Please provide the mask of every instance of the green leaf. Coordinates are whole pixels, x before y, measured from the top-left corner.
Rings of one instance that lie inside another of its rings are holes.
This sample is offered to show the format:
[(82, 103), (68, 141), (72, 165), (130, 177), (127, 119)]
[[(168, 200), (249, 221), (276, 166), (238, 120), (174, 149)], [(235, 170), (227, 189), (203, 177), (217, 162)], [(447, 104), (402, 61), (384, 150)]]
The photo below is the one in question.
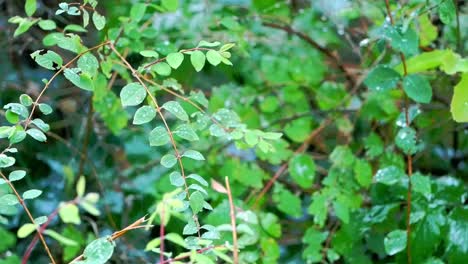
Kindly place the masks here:
[(293, 179), (300, 187), (304, 188), (308, 188), (312, 186), (315, 176), (315, 163), (313, 159), (309, 155), (303, 154), (298, 154), (292, 158), (289, 162), (289, 171)]
[(12, 171), (9, 175), (9, 181), (12, 182), (17, 181), (23, 179), (26, 175), (26, 171), (22, 170), (14, 170), (16, 171)]
[(32, 123), (37, 127), (44, 132), (48, 132), (50, 130), (50, 126), (47, 124), (41, 119), (35, 118), (37, 119), (32, 120)]
[(222, 60), (222, 56), (220, 55), (218, 51), (213, 50), (209, 50), (206, 54), (206, 58), (211, 65), (216, 66), (220, 64)]
[(171, 168), (172, 167), (177, 163), (177, 159), (175, 155), (171, 154), (165, 154), (161, 159), (161, 165), (167, 168)]
[(216, 47), (220, 45), (221, 43), (218, 41), (210, 42), (204, 41), (206, 40), (201, 40), (197, 46), (198, 47)]
[(158, 74), (162, 76), (169, 76), (171, 73), (171, 68), (167, 63), (163, 62), (156, 63), (158, 64), (153, 65), (151, 69), (155, 71)]
[(312, 123), (311, 119), (307, 117), (302, 117), (304, 118), (299, 118), (286, 124), (285, 128), (284, 129), (285, 133), (292, 141), (297, 142), (303, 142), (309, 135), (312, 130)]
[(181, 124), (183, 125), (179, 125), (173, 132), (174, 135), (176, 135), (181, 138), (185, 139), (189, 141), (198, 141), (199, 139), (198, 135), (195, 132), (190, 125), (186, 124)]
[(305, 233), (302, 239), (302, 242), (307, 245), (302, 253), (303, 257), (308, 260), (312, 262), (316, 263), (321, 261), (323, 256), (321, 252), (322, 250), (322, 243), (326, 240), (328, 236), (328, 232), (321, 232), (315, 229), (315, 227), (309, 227)]
[(36, 227), (35, 225), (31, 223), (28, 223), (23, 225), (18, 229), (17, 234), (18, 238), (24, 238), (28, 236), (35, 231), (36, 231)]
[(48, 104), (42, 103), (39, 104), (39, 109), (44, 115), (48, 115), (52, 113), (53, 111), (51, 107)]
[(145, 14), (147, 5), (143, 3), (135, 3), (137, 4), (133, 4), (130, 11), (130, 17), (134, 22), (138, 22), (142, 19)]
[[(67, 25), (64, 29), (63, 28), (64, 32), (87, 32), (87, 30), (81, 26), (80, 25), (71, 24)], [(86, 12), (87, 13), (82, 13), (84, 14), (88, 13)]]
[(29, 18), (23, 18), (16, 16), (9, 19), (8, 22), (18, 24), (18, 26), (14, 33), (14, 37), (16, 37), (28, 31), (38, 20)]
[(56, 29), (56, 23), (52, 20), (42, 20), (38, 22), (39, 27), (44, 30), (52, 30)]
[(447, 255), (448, 263), (463, 263), (466, 261), (466, 257), (468, 253), (468, 209), (465, 205), (465, 207), (458, 207), (453, 210), (448, 217), (449, 221), (449, 229), (446, 240), (448, 244), (446, 250)]
[(106, 18), (98, 13), (99, 12), (95, 11), (94, 12), (92, 16), (92, 20), (97, 30), (102, 30), (105, 26), (106, 22)]
[(420, 15), (418, 20), (420, 28), (420, 42), (421, 46), (425, 47), (429, 45), (434, 41), (437, 39), (438, 33), (438, 28), (432, 24), (432, 23), (430, 19), (430, 15), (426, 15), (422, 14), (423, 15)]
[(431, 182), (430, 178), (419, 173), (416, 173), (411, 176), (412, 189), (414, 192), (418, 192), (425, 196), (427, 196), (431, 194)]
[(175, 186), (176, 187), (180, 187), (184, 185), (185, 183), (185, 182), (180, 172), (176, 171), (173, 171), (169, 176), (171, 184)]
[(180, 0), (161, 0), (161, 3), (162, 7), (166, 9), (167, 11), (172, 12), (176, 11), (178, 9), (179, 1)]
[(95, 80), (94, 85), (95, 89), (93, 92), (93, 97), (92, 99), (93, 107), (100, 116), (106, 125), (111, 131), (115, 135), (119, 134), (122, 129), (127, 126), (128, 118), (128, 114), (124, 109), (120, 101), (121, 101), (116, 94), (107, 88), (108, 83), (103, 74), (99, 74)]
[(46, 135), (41, 131), (38, 129), (32, 128), (28, 130), (27, 129), (26, 133), (36, 140), (40, 142), (45, 142), (47, 139)]
[(394, 255), (404, 250), (406, 247), (407, 242), (406, 231), (402, 230), (394, 230), (387, 235), (384, 240), (384, 244), (385, 250), (388, 255)]
[(438, 12), (439, 10), (439, 16), (441, 21), (445, 24), (449, 25), (455, 20), (456, 16), (456, 8), (452, 0), (447, 0), (445, 1), (440, 1), (439, 7)]
[(27, 108), (23, 105), (18, 103), (10, 103), (6, 105), (5, 104), (4, 109), (8, 109), (12, 112), (16, 114), (25, 118), (26, 118), (29, 116), (29, 112)]
[(41, 66), (47, 69), (54, 70), (58, 69), (62, 67), (63, 61), (60, 55), (56, 53), (53, 51), (48, 50), (45, 54), (40, 54), (44, 51), (42, 50), (37, 50), (30, 55), (32, 59), (33, 59)]
[(386, 185), (393, 185), (401, 181), (406, 176), (404, 172), (402, 170), (395, 166), (390, 166), (378, 170), (375, 176), (375, 181)]
[(20, 103), (25, 106), (31, 106), (33, 103), (33, 101), (30, 96), (26, 94), (22, 94), (21, 96), (20, 94)]
[(152, 50), (142, 50), (144, 51), (140, 51), (140, 54), (144, 57), (152, 58), (156, 58), (156, 60), (159, 56), (159, 55), (156, 51)]
[(190, 206), (194, 214), (196, 214), (202, 211), (204, 202), (204, 198), (202, 193), (198, 191), (194, 191), (190, 196), (190, 198), (189, 200)]
[(343, 223), (347, 224), (349, 223), (350, 213), (349, 207), (345, 204), (341, 202), (337, 201), (333, 202), (333, 207), (336, 215)]
[(422, 103), (430, 103), (432, 96), (432, 89), (428, 80), (423, 77), (419, 75), (409, 75), (403, 78), (403, 88), (406, 94), (412, 99), (417, 102)]
[(149, 137), (150, 146), (161, 146), (167, 144), (170, 140), (170, 138), (165, 128), (161, 126), (158, 126), (150, 132)]
[(204, 186), (208, 186), (208, 182), (199, 175), (197, 174), (190, 174), (190, 175), (186, 177), (192, 179), (196, 181), (202, 185)]
[(84, 176), (80, 176), (76, 185), (76, 192), (78, 197), (82, 197), (84, 195), (86, 186), (86, 180)]
[(401, 77), (398, 72), (388, 67), (380, 65), (370, 71), (366, 78), (363, 82), (371, 89), (377, 91), (386, 90), (391, 89), (396, 87)]
[(451, 101), (450, 110), (452, 114), (453, 119), (457, 122), (468, 122), (468, 73), (462, 74), (460, 82), (454, 87), (454, 91), (453, 96)]
[(59, 211), (59, 215), (63, 222), (65, 223), (69, 223), (78, 225), (82, 222), (81, 221), (78, 208), (75, 204), (67, 203), (60, 207)]
[(416, 54), (419, 50), (419, 39), (417, 33), (413, 29), (408, 27), (404, 32), (402, 26), (388, 26), (387, 23), (384, 27), (384, 36), (391, 41), (390, 42), (391, 46), (396, 50), (402, 52), (406, 55), (411, 55)]
[(100, 214), (99, 210), (91, 203), (86, 201), (82, 201), (81, 203), (80, 201), (80, 206), (86, 211), (92, 215), (97, 216), (101, 215)]
[(354, 169), (353, 167), (355, 177), (357, 181), (362, 187), (367, 188), (369, 187), (372, 182), (372, 168), (370, 164), (366, 161), (361, 159), (357, 159), (354, 164)]
[(11, 206), (15, 205), (19, 203), (18, 199), (15, 195), (11, 194), (7, 194), (0, 196), (0, 205), (4, 205)]
[(84, 73), (79, 73), (81, 70), (78, 68), (73, 68), (69, 69), (65, 69), (64, 72), (64, 76), (71, 82), (76, 86), (84, 90), (91, 91), (95, 90), (94, 89), (94, 85), (92, 80), (88, 74)]
[(30, 189), (32, 190), (25, 191), (22, 196), (23, 199), (25, 200), (30, 199), (34, 199), (38, 197), (42, 194), (42, 191), (40, 190), (34, 189)]
[(193, 150), (187, 150), (187, 152), (186, 150), (182, 156), (185, 157), (190, 158), (192, 159), (202, 161), (200, 160), (205, 160), (205, 159), (201, 153), (197, 151)]
[(32, 16), (34, 14), (37, 8), (37, 4), (36, 0), (26, 0), (25, 5), (25, 11), (28, 17)]
[(97, 74), (98, 66), (99, 68), (99, 63), (97, 59), (93, 54), (89, 53), (85, 53), (85, 54), (81, 56), (78, 60), (77, 64), (81, 71), (91, 76), (95, 76)]
[(162, 108), (163, 108), (168, 111), (179, 119), (183, 121), (188, 121), (189, 119), (189, 118), (186, 112), (182, 107), (177, 101), (169, 101), (164, 104), (163, 104)]
[(19, 121), (19, 115), (15, 113), (14, 114), (11, 110), (7, 110), (5, 114), (5, 117), (8, 122), (12, 124), (17, 124)]
[(184, 227), (183, 231), (183, 235), (191, 235), (197, 233), (198, 229), (196, 224), (195, 223), (191, 218), (186, 225)]
[(418, 144), (416, 136), (416, 131), (411, 127), (402, 127), (398, 132), (395, 138), (395, 142), (396, 146), (400, 149), (406, 154), (414, 154), (419, 151), (422, 147), (422, 146)]
[(11, 157), (8, 156), (4, 154), (0, 154), (0, 168), (4, 168), (12, 166), (15, 162), (16, 161), (15, 158)]
[(141, 106), (136, 112), (134, 116), (133, 123), (133, 124), (138, 125), (144, 124), (149, 122), (153, 120), (155, 118), (156, 114), (156, 110), (151, 106)]
[(52, 230), (48, 229), (43, 231), (44, 234), (49, 236), (56, 240), (62, 244), (66, 246), (79, 246), (79, 244), (75, 241), (64, 236)]
[(121, 101), (123, 106), (133, 106), (138, 105), (142, 103), (146, 97), (146, 91), (142, 85), (138, 83), (130, 83), (125, 86), (121, 89), (120, 95)]
[(281, 211), (293, 217), (299, 217), (302, 215), (301, 202), (300, 198), (292, 193), (288, 190), (283, 187), (276, 188), (275, 186), (274, 196), (273, 194), (273, 199), (276, 204), (277, 208)]
[(174, 53), (172, 53), (168, 54), (167, 58), (167, 62), (172, 68), (176, 69), (180, 66), (184, 59), (184, 55), (182, 53), (178, 52)]
[(15, 127), (13, 126), (1, 126), (0, 129), (0, 138), (6, 138), (13, 134), (15, 130)]
[(204, 53), (198, 50), (192, 53), (190, 57), (192, 65), (193, 65), (194, 69), (198, 72), (202, 70), (205, 64), (206, 58)]
[(99, 264), (105, 264), (110, 259), (112, 255), (114, 250), (115, 244), (112, 242), (106, 237), (102, 238), (100, 238), (95, 240), (88, 245), (85, 249), (83, 254), (85, 258), (88, 263)]
[(13, 134), (9, 137), (10, 141), (11, 144), (15, 144), (20, 142), (24, 140), (25, 139), (27, 134), (26, 133), (23, 129), (23, 128), (18, 126)]
[(334, 108), (340, 105), (347, 94), (345, 88), (343, 84), (332, 82), (326, 81), (317, 89), (317, 98), (318, 104), (320, 109), (325, 110), (329, 110)]

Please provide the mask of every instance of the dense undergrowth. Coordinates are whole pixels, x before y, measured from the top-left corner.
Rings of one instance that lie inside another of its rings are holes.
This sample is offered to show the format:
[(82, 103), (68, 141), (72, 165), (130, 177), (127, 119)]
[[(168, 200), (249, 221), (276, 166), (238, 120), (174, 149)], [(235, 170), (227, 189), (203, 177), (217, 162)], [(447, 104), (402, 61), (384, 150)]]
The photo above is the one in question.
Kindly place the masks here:
[(463, 56), (467, 47), (468, 7), (463, 1), (445, 0), (372, 1), (368, 0), (307, 1), (303, 0), (148, 1), (124, 0), (65, 2), (36, 0), (0, 1), (1, 55), (0, 111), (0, 263), (426, 263), (465, 263), (468, 258), (468, 217), (466, 181), (468, 170), (468, 59)]

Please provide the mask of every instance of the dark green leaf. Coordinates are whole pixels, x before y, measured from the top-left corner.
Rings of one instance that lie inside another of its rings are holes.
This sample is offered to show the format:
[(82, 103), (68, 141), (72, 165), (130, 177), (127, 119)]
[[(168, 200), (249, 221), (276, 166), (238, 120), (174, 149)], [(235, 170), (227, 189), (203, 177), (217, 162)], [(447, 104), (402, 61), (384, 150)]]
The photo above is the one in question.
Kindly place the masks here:
[(392, 69), (382, 65), (380, 65), (375, 68), (371, 70), (364, 81), (364, 82), (370, 89), (378, 91), (391, 89), (396, 87), (401, 77), (399, 73)]
[(419, 75), (407, 75), (403, 80), (403, 88), (406, 94), (412, 99), (417, 102), (422, 103), (430, 103), (432, 96), (432, 89), (428, 80), (423, 77)]
[(394, 230), (387, 235), (384, 240), (385, 250), (388, 255), (394, 255), (404, 250), (406, 247), (407, 240), (406, 235), (406, 231), (402, 230)]

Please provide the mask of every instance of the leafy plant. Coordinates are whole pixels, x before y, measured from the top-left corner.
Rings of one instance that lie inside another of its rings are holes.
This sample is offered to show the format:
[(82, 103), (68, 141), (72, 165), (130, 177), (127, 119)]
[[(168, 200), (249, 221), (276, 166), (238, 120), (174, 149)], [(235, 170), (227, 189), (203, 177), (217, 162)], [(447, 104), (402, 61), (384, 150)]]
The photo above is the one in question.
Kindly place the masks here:
[[(0, 154), (0, 227), (0, 263), (23, 263), (237, 263), (462, 263), (468, 256), (468, 214), (465, 179), (468, 142), (465, 131), (468, 120), (468, 60), (464, 56), (466, 5), (453, 0), (369, 1), (174, 1), (102, 1), (60, 2), (52, 7), (44, 1), (28, 0), (4, 12), (14, 30), (10, 48), (23, 45), (28, 49), (12, 49), (17, 56), (26, 53), (32, 64), (29, 88), (6, 89), (0, 96), (3, 107), (0, 135), (2, 150)], [(40, 241), (45, 251), (33, 250)], [(45, 76), (39, 89), (37, 76)]]

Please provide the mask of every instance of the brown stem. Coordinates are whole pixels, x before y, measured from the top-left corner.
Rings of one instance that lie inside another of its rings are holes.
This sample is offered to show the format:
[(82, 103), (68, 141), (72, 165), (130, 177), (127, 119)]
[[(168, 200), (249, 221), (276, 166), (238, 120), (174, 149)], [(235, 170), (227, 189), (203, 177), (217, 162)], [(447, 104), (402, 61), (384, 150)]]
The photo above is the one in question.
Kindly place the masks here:
[(230, 216), (232, 229), (233, 247), (233, 262), (234, 264), (238, 264), (239, 262), (238, 242), (237, 239), (236, 218), (235, 207), (233, 201), (232, 193), (231, 191), (228, 177), (225, 177), (225, 181), (228, 198), (230, 207)]
[[(406, 205), (407, 203), (406, 218), (406, 224), (407, 246), (407, 263), (410, 264), (412, 263), (411, 250), (411, 225), (410, 221), (412, 204), (411, 200), (412, 194), (412, 189), (411, 178), (413, 171), (412, 163), (413, 163), (411, 154), (407, 154), (406, 159), (407, 165), (408, 183), (407, 198)], [(406, 126), (410, 128), (409, 113), (409, 104), (408, 99), (409, 98), (405, 97), (405, 105), (404, 110), (405, 112)], [(399, 54), (403, 65), (403, 77), (407, 76), (407, 65), (405, 56), (403, 52), (400, 52)], [(391, 11), (390, 7), (389, 0), (385, 0), (386, 9), (390, 20), (391, 24), (394, 25), (394, 20)]]
[(50, 260), (51, 260), (52, 264), (56, 263), (54, 258), (40, 230), (40, 228), (36, 223), (33, 216), (32, 215), (21, 196), (19, 194), (13, 185), (8, 179), (1, 171), (0, 175), (9, 186), (14, 193), (22, 207), (23, 207), (27, 215), (31, 222), (36, 228), (37, 233), (39, 236), (39, 238), (45, 249)]

